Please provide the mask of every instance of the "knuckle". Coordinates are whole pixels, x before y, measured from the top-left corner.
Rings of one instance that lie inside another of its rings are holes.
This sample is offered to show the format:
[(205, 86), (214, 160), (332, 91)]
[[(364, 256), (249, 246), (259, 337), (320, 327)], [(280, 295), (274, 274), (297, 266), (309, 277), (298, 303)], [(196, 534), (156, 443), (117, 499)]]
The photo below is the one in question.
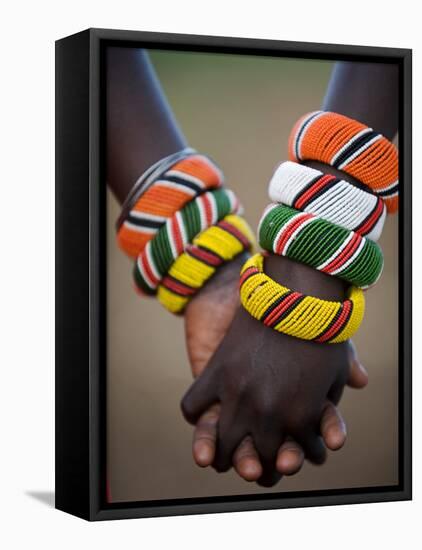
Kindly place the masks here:
[(201, 442), (207, 442), (214, 443), (215, 441), (215, 435), (208, 431), (204, 430), (204, 431), (199, 430), (195, 432), (195, 441), (196, 443)]
[(180, 405), (182, 413), (186, 420), (190, 422), (193, 420), (194, 415), (194, 411), (193, 406), (191, 400), (188, 395), (182, 399), (182, 400)]
[(248, 394), (249, 390), (248, 389), (248, 385), (246, 381), (242, 379), (238, 380), (233, 376), (226, 376), (224, 382), (225, 392), (231, 396), (235, 396), (239, 399)]
[(200, 420), (198, 421), (198, 425), (208, 428), (212, 428), (215, 427), (219, 419), (219, 416), (217, 412), (211, 411), (212, 412), (208, 412), (201, 416)]

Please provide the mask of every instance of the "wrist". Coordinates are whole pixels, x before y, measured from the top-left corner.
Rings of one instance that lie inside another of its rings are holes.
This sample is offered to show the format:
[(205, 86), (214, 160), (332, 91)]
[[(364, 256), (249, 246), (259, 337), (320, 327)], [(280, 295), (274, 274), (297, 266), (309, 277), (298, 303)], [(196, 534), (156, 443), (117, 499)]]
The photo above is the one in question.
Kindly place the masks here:
[(278, 255), (270, 254), (265, 260), (265, 271), (267, 275), (277, 282), (291, 289), (302, 293), (308, 295), (316, 296), (321, 299), (327, 300), (340, 301), (344, 300), (346, 285), (341, 279), (325, 274), (306, 265)]
[(232, 323), (235, 314), (243, 309), (240, 305), (240, 301), (238, 289), (240, 269), (250, 254), (244, 252), (218, 270), (212, 278), (198, 292), (187, 305), (184, 311), (185, 334), (189, 359), (194, 378), (200, 375), (215, 352)]

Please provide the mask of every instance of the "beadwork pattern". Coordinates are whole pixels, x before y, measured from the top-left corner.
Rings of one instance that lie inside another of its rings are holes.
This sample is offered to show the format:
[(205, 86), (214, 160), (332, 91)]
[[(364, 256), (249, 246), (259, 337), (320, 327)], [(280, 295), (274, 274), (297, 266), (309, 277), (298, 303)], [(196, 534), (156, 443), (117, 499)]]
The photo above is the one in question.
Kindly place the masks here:
[(333, 112), (317, 111), (307, 114), (300, 118), (293, 128), (289, 138), (289, 158), (293, 161), (314, 160), (322, 162), (344, 171), (369, 187), (383, 199), (390, 214), (398, 209), (398, 193), (399, 189), (398, 172), (398, 156), (396, 147), (388, 140), (380, 134), (363, 124), (350, 118)]
[(121, 249), (125, 251), (128, 255), (135, 258), (144, 249), (146, 245), (156, 234), (169, 218), (190, 201), (207, 190), (221, 187), (223, 183), (223, 175), (216, 165), (205, 155), (194, 154), (177, 162), (163, 173), (157, 180), (142, 193), (118, 229), (117, 234), (117, 241)]
[(383, 255), (380, 247), (374, 242), (356, 233), (329, 222), (310, 213), (302, 212), (281, 204), (273, 204), (266, 207), (258, 227), (258, 236), (261, 247), (266, 250), (306, 264), (322, 272), (339, 277), (356, 286), (366, 288), (376, 283), (382, 273), (383, 265)]
[(353, 231), (374, 241), (380, 237), (386, 217), (386, 208), (381, 198), (374, 194), (359, 188), (346, 181), (329, 174), (325, 174), (310, 167), (288, 161), (281, 164), (276, 170), (269, 184), (269, 195), (272, 201), (285, 204), (299, 210), (315, 214), (319, 217)]
[(172, 264), (184, 251), (186, 247), (196, 235), (217, 222), (229, 214), (236, 214), (241, 213), (241, 207), (237, 198), (231, 190), (223, 188), (206, 192), (187, 204), (183, 209), (176, 212), (159, 230), (153, 239), (148, 242), (143, 251), (139, 254), (134, 266), (134, 277), (137, 290), (147, 294), (155, 294), (158, 286)]
[(174, 262), (158, 287), (157, 298), (168, 310), (174, 313), (182, 313), (189, 301), (206, 283), (222, 265), (232, 260), (244, 251), (249, 250), (254, 246), (255, 238), (249, 226), (244, 219), (236, 215), (229, 215), (204, 231), (194, 238), (192, 244), (187, 245), (184, 252)]
[(363, 291), (353, 286), (348, 290), (348, 298), (342, 302), (324, 300), (293, 291), (273, 280), (264, 273), (264, 258), (262, 254), (256, 254), (245, 263), (241, 271), (240, 284), (240, 295), (241, 303), (252, 316), (266, 325), (280, 332), (303, 339), (323, 343), (340, 343), (351, 337), (359, 327), (364, 316), (365, 302)]

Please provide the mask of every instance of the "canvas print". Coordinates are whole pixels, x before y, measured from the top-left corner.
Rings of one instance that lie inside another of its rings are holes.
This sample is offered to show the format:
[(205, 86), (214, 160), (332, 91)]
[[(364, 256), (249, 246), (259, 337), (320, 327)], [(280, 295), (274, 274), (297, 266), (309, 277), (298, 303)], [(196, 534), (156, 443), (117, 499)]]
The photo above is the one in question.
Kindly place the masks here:
[(198, 51), (113, 44), (106, 47), (103, 66), (105, 95), (102, 124), (105, 139), (106, 231), (106, 422), (105, 491), (108, 504), (137, 503), (174, 499), (275, 494), (396, 487), (399, 482), (399, 138), (399, 69), (398, 64)]

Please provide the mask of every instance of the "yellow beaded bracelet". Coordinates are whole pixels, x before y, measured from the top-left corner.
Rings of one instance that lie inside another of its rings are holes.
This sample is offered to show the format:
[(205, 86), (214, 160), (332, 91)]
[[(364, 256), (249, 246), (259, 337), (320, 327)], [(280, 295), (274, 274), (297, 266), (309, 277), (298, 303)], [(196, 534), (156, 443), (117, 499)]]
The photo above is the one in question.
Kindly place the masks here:
[(181, 313), (194, 295), (214, 274), (221, 265), (232, 260), (242, 252), (251, 249), (255, 241), (253, 233), (244, 219), (236, 215), (228, 215), (222, 220), (194, 237), (192, 244), (187, 246), (185, 250), (172, 265), (158, 287), (157, 298), (168, 310), (174, 313)]
[(323, 343), (340, 343), (350, 338), (358, 330), (364, 315), (365, 303), (363, 291), (357, 287), (351, 286), (348, 292), (348, 299), (342, 302), (324, 300), (293, 291), (276, 282), (264, 273), (264, 256), (256, 253), (252, 258), (248, 259), (241, 270), (240, 285), (240, 297), (242, 305), (252, 316), (272, 328), (280, 332), (303, 339)]

